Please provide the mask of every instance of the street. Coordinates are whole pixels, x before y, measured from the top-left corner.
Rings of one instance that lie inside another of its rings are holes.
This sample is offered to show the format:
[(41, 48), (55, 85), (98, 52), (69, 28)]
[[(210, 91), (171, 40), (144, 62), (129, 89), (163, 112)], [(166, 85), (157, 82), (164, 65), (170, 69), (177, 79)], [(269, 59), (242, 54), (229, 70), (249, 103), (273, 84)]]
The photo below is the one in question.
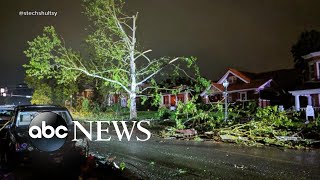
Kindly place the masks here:
[(320, 153), (318, 150), (310, 151), (283, 149), (268, 147), (246, 147), (234, 144), (229, 144), (209, 142), (197, 142), (173, 140), (166, 140), (156, 137), (152, 137), (148, 142), (127, 141), (93, 142), (90, 143), (91, 152), (104, 156), (111, 157), (115, 156), (118, 163), (124, 162), (126, 167), (144, 179), (320, 179)]
[[(248, 147), (235, 144), (219, 143), (211, 141), (197, 142), (199, 141), (186, 141), (171, 139), (165, 139), (158, 137), (154, 132), (151, 139), (145, 142), (141, 142), (134, 140), (128, 142), (126, 138), (121, 141), (118, 140), (115, 131), (110, 129), (110, 134), (103, 134), (103, 138), (107, 138), (111, 136), (112, 141), (106, 142), (89, 141), (90, 154), (98, 158), (102, 161), (114, 162), (118, 170), (113, 169), (109, 166), (96, 168), (94, 173), (103, 179), (170, 179), (320, 179), (320, 154), (319, 150), (301, 150), (285, 149), (273, 147)], [(5, 175), (6, 179), (32, 179), (36, 178), (57, 179), (77, 179), (80, 168), (69, 169), (59, 168), (53, 166), (45, 165), (40, 169), (21, 165), (12, 171), (8, 172), (0, 168), (0, 176)], [(132, 137), (138, 136), (143, 138), (143, 134), (138, 131), (134, 131)], [(120, 171), (122, 166), (125, 171)]]

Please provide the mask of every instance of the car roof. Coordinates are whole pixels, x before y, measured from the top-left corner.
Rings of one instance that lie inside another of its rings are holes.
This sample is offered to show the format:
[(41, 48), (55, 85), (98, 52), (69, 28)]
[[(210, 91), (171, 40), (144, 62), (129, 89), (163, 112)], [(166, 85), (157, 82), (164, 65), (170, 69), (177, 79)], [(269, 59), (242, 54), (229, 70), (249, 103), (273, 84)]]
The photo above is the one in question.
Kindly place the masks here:
[(20, 105), (16, 107), (16, 110), (21, 111), (66, 111), (67, 109), (67, 108), (59, 106), (53, 105)]
[(15, 107), (14, 105), (0, 105), (0, 110), (12, 110), (13, 111)]

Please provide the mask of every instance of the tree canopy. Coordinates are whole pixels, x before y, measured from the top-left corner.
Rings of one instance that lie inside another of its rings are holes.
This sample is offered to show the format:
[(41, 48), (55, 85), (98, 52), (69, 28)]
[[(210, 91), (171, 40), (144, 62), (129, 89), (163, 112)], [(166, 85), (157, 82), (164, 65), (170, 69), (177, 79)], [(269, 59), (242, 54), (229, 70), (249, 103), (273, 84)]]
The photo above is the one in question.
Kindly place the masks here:
[[(27, 75), (34, 77), (40, 80), (44, 78), (48, 79), (53, 78), (57, 80), (58, 84), (62, 84), (77, 81), (80, 76), (85, 76), (103, 81), (105, 86), (111, 86), (115, 89), (127, 92), (130, 106), (130, 118), (133, 119), (137, 117), (136, 106), (136, 100), (137, 94), (142, 94), (146, 89), (157, 88), (157, 84), (155, 78), (162, 70), (172, 68), (166, 72), (173, 74), (187, 74), (183, 67), (191, 68), (195, 72), (192, 76), (194, 80), (199, 75), (199, 71), (195, 64), (196, 58), (190, 57), (175, 57), (171, 58), (165, 56), (154, 59), (150, 58), (149, 53), (153, 50), (149, 49), (145, 50), (138, 46), (136, 38), (138, 13), (130, 16), (123, 12), (124, 1), (104, 0), (84, 0), (85, 13), (92, 23), (90, 30), (90, 34), (85, 40), (87, 47), (86, 52), (82, 53), (78, 52), (66, 47), (63, 38), (60, 37), (53, 26), (45, 27), (43, 33), (28, 43), (29, 47), (25, 52), (26, 56), (30, 59), (29, 63), (25, 65)], [(149, 86), (142, 86), (148, 82)], [(82, 54), (88, 54), (86, 57)]]

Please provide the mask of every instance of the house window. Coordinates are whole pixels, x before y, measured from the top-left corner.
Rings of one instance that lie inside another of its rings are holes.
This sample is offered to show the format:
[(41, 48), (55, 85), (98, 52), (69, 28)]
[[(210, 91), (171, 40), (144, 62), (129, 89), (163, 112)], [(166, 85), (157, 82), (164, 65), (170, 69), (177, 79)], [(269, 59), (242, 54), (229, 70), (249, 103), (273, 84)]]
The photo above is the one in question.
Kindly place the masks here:
[(177, 97), (178, 101), (180, 101), (184, 103), (184, 94), (179, 94)]
[(169, 97), (167, 96), (163, 96), (163, 104), (169, 104)]
[(246, 101), (247, 99), (247, 92), (240, 92), (240, 101)]
[(208, 96), (209, 100), (209, 102), (216, 102), (221, 99), (220, 98), (220, 97), (217, 96), (219, 95), (211, 95), (213, 96)]
[(121, 105), (122, 107), (126, 107), (127, 106), (127, 102), (126, 98), (121, 98)]
[(237, 79), (237, 77), (235, 76), (229, 76), (228, 79), (229, 83), (232, 84), (236, 83)]
[(309, 78), (310, 80), (314, 80), (315, 78), (315, 64), (310, 64), (309, 67)]

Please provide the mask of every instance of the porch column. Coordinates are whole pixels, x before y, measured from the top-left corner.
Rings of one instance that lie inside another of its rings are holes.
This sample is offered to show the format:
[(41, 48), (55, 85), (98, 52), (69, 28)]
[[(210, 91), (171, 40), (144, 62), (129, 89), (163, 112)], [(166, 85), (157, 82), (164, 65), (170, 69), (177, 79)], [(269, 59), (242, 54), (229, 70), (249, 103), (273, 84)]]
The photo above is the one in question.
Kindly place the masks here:
[(162, 95), (160, 95), (161, 97), (160, 105), (164, 105), (164, 96)]
[(307, 95), (308, 101), (308, 105), (311, 105), (312, 107), (312, 99), (311, 95)]
[(208, 95), (205, 95), (205, 104), (209, 104), (209, 100)]
[(178, 104), (178, 93), (175, 97), (176, 101), (175, 102), (175, 106), (179, 105)]
[(108, 106), (111, 106), (111, 95), (109, 94), (107, 98), (108, 98), (107, 103)]
[(300, 106), (299, 95), (295, 95), (295, 107), (296, 111), (299, 111), (300, 110)]

